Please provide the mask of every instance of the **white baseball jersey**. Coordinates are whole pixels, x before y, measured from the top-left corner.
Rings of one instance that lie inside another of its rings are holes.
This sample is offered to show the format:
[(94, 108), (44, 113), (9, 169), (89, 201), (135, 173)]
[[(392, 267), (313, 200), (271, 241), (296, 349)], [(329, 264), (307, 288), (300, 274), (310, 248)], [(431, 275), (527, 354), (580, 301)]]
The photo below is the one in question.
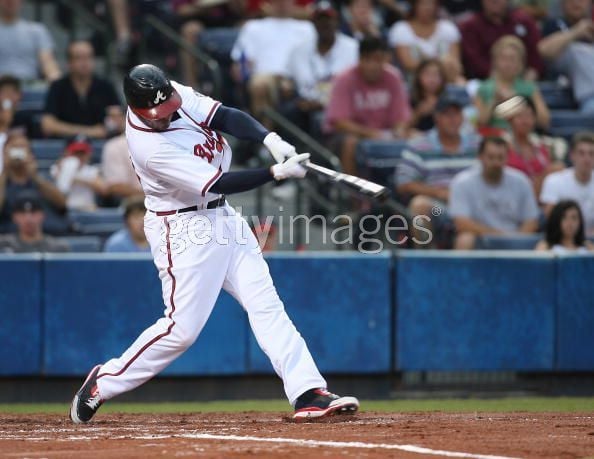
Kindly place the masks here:
[(191, 88), (172, 81), (172, 85), (181, 96), (182, 104), (178, 112), (181, 118), (174, 120), (166, 131), (156, 131), (147, 126), (129, 109), (127, 114), (126, 135), (132, 162), (146, 197), (145, 202), (146, 208), (155, 211), (166, 211), (184, 208), (196, 205), (201, 206), (219, 196), (208, 191), (222, 173), (229, 170), (232, 153), (227, 141), (218, 133), (210, 129), (209, 125), (220, 103), (207, 96), (197, 93)]
[(146, 207), (153, 211), (171, 211), (199, 205), (198, 210), (162, 215), (146, 212), (144, 228), (161, 281), (165, 307), (164, 316), (144, 331), (122, 355), (103, 364), (97, 376), (97, 385), (102, 399), (107, 400), (142, 384), (158, 373), (185, 351), (199, 335), (214, 307), (220, 290), (224, 289), (237, 299), (249, 316), (250, 325), (260, 346), (269, 357), (274, 368), (283, 381), (287, 397), (292, 404), (306, 390), (326, 386), (304, 341), (287, 315), (274, 286), (256, 239), (245, 220), (226, 203), (223, 208), (207, 209), (206, 203), (217, 198), (210, 189), (220, 175), (228, 170), (231, 160), (231, 149), (223, 138), (208, 127), (220, 103), (177, 83), (171, 82), (183, 100), (178, 112), (181, 117), (163, 132), (155, 131), (144, 124), (129, 110), (127, 116), (126, 134), (132, 161), (146, 196)]

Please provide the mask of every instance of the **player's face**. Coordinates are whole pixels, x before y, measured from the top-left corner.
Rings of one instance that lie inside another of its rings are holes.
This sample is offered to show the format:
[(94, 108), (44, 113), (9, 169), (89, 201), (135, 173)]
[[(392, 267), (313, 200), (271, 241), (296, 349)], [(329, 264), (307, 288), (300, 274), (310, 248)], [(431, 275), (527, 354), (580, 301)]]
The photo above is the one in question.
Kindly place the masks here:
[(168, 117), (155, 120), (150, 120), (143, 118), (141, 118), (144, 123), (145, 124), (151, 128), (157, 131), (163, 131), (169, 128), (173, 114), (170, 114)]

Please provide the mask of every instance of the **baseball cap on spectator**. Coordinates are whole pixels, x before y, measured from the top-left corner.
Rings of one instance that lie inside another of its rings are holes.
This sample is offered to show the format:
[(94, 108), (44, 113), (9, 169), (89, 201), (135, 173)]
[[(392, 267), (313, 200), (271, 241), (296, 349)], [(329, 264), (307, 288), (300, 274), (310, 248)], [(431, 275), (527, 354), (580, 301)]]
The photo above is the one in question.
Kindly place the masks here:
[(446, 89), (439, 98), (435, 107), (435, 112), (441, 112), (451, 107), (456, 107), (462, 109), (464, 105), (463, 101), (457, 95), (450, 93)]
[(322, 16), (335, 17), (337, 16), (337, 11), (330, 2), (326, 0), (319, 1), (321, 2), (316, 3), (313, 11), (312, 16), (314, 19)]
[(37, 195), (29, 192), (25, 192), (18, 195), (12, 206), (12, 213), (25, 212), (30, 212), (43, 210), (43, 207), (41, 201)]
[(71, 154), (84, 153), (89, 154), (93, 152), (93, 147), (88, 138), (84, 135), (77, 135), (67, 141), (65, 151), (67, 154)]

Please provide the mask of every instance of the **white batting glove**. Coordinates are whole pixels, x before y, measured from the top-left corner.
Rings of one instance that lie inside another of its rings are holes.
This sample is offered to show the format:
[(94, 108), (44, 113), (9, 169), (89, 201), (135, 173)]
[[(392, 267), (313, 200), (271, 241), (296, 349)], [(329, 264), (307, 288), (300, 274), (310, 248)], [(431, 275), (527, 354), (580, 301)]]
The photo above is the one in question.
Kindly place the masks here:
[(293, 177), (294, 178), (301, 178), (305, 177), (307, 171), (301, 164), (309, 160), (310, 154), (308, 153), (304, 153), (292, 156), (283, 163), (273, 165), (270, 169), (274, 177), (274, 179), (278, 181)]
[(294, 146), (285, 141), (275, 132), (270, 132), (264, 139), (263, 143), (267, 148), (270, 152), (274, 159), (278, 163), (282, 163), (287, 159), (296, 155), (296, 150)]

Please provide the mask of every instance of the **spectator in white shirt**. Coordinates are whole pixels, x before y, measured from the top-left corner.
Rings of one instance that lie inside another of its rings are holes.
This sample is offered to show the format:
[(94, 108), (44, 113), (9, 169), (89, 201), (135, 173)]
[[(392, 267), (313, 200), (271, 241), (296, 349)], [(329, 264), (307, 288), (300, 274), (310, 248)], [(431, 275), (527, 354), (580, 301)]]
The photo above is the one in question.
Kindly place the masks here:
[(398, 61), (407, 72), (413, 73), (423, 60), (429, 58), (438, 58), (444, 66), (450, 82), (456, 82), (462, 72), (460, 52), (460, 44), (461, 36), (455, 24), (448, 20), (438, 18), (439, 8), (438, 0), (413, 0), (411, 4), (410, 16), (408, 20), (396, 22), (389, 31), (389, 43), (394, 49)]
[(563, 200), (572, 199), (579, 204), (584, 217), (586, 231), (587, 235), (594, 235), (594, 177), (593, 173), (594, 165), (594, 134), (587, 132), (576, 133), (573, 139), (570, 157), (573, 167), (548, 175), (543, 182), (540, 199), (544, 207), (545, 215), (549, 216), (554, 205)]
[(231, 57), (234, 62), (232, 69), (233, 78), (238, 82), (246, 82), (251, 101), (252, 113), (257, 117), (263, 119), (262, 113), (265, 108), (274, 105), (278, 99), (279, 85), (283, 77), (288, 77), (288, 62), (294, 48), (303, 42), (315, 40), (315, 30), (310, 21), (297, 20), (290, 17), (293, 12), (293, 0), (271, 0), (270, 5), (271, 17), (247, 21), (242, 27), (238, 38), (231, 52)]
[(100, 170), (98, 166), (89, 164), (93, 151), (93, 147), (85, 136), (77, 136), (68, 142), (64, 151), (63, 157), (51, 168), (50, 172), (54, 179), (57, 187), (66, 196), (67, 208), (71, 210), (84, 210), (89, 211), (96, 209), (96, 196), (101, 196), (105, 195), (105, 185), (100, 175)]
[(126, 137), (122, 134), (107, 141), (104, 146), (102, 154), (101, 169), (107, 190), (107, 194), (117, 199), (125, 198), (131, 196), (143, 194), (142, 188), (134, 170), (130, 159)]
[(297, 95), (295, 116), (299, 119), (308, 120), (310, 114), (322, 111), (328, 102), (333, 77), (358, 63), (359, 53), (359, 44), (355, 39), (338, 32), (338, 14), (330, 2), (323, 0), (315, 6), (312, 18), (312, 22), (317, 32), (317, 40), (303, 43), (294, 49), (289, 62), (289, 72), (294, 82)]
[[(103, 148), (101, 162), (101, 171), (106, 187), (106, 194), (117, 202), (122, 199), (137, 195), (143, 196), (142, 188), (131, 162), (125, 133), (107, 140)], [(123, 131), (125, 126), (125, 118), (122, 116), (116, 120), (119, 131)]]
[(21, 12), (22, 0), (1, 0), (0, 5), (0, 74), (10, 74), (24, 81), (38, 80), (41, 76), (48, 81), (55, 81), (61, 74), (59, 66), (54, 56), (54, 43), (48, 30), (43, 24), (25, 20), (20, 17)]

